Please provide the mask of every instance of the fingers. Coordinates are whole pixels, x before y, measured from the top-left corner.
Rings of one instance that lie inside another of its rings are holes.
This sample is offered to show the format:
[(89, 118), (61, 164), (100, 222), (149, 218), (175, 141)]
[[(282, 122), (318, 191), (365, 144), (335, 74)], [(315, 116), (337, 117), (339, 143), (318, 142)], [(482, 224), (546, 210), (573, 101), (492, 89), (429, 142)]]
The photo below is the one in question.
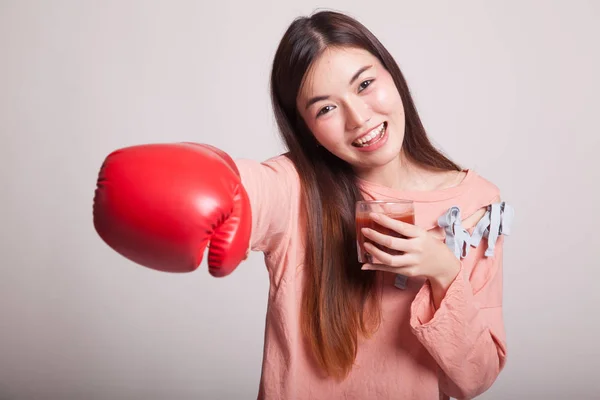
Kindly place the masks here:
[(385, 227), (393, 230), (409, 238), (416, 237), (422, 233), (420, 228), (415, 225), (396, 220), (384, 214), (378, 213), (371, 213), (370, 217), (379, 224)]
[(396, 267), (387, 265), (379, 264), (367, 264), (362, 265), (362, 270), (376, 270), (398, 274), (401, 274), (407, 277), (411, 277), (415, 276), (415, 272), (413, 267)]
[(397, 272), (398, 268), (399, 267), (393, 267), (381, 264), (364, 264), (361, 269), (364, 270), (378, 270), (388, 272)]
[(401, 251), (405, 252), (410, 251), (411, 244), (407, 239), (394, 237), (393, 236), (385, 235), (372, 229), (368, 228), (362, 228), (362, 232), (365, 237), (389, 249)]
[(366, 241), (364, 245), (366, 251), (371, 255), (373, 259), (378, 261), (378, 263), (389, 266), (394, 267), (403, 267), (408, 266), (414, 264), (414, 263), (410, 254), (396, 255), (392, 255), (378, 248), (374, 245)]

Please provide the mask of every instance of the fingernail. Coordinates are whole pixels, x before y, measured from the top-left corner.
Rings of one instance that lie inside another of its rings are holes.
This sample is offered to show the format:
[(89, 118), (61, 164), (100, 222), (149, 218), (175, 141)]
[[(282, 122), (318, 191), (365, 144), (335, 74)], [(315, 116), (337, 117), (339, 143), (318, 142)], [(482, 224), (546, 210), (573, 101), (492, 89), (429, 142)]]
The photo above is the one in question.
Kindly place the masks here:
[(374, 220), (378, 220), (380, 218), (378, 214), (374, 213), (371, 213), (371, 218)]

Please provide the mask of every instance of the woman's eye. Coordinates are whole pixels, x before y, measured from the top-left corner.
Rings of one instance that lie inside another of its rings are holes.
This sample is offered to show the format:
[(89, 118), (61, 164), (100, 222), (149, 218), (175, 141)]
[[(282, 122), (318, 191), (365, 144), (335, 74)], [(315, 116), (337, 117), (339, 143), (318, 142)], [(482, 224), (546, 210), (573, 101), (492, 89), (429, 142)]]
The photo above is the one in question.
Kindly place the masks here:
[(332, 106), (325, 106), (318, 112), (317, 117), (318, 117), (330, 111), (335, 107)]
[(359, 92), (367, 88), (373, 81), (373, 79), (369, 80), (367, 80), (362, 82), (359, 86)]

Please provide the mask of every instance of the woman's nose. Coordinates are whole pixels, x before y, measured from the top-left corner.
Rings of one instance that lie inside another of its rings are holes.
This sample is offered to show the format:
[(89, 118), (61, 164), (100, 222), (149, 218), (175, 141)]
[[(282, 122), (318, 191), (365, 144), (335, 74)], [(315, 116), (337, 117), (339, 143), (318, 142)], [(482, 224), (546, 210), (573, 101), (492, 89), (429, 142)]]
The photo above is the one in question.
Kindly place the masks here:
[(370, 120), (371, 116), (371, 112), (368, 106), (364, 102), (360, 101), (355, 101), (347, 105), (347, 129), (354, 130), (361, 127), (365, 125), (366, 122)]

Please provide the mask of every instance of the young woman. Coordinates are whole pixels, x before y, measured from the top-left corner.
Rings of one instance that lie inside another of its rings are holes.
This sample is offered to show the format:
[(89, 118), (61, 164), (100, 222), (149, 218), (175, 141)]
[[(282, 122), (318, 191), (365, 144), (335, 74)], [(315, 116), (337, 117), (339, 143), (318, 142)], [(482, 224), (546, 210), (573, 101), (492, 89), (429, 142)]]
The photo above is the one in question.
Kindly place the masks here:
[[(209, 243), (208, 267), (212, 276), (227, 276), (244, 260), (248, 249), (264, 252), (270, 280), (262, 377), (258, 397), (262, 399), (400, 399), (471, 398), (489, 389), (506, 363), (506, 346), (502, 312), (502, 236), (509, 233), (513, 208), (501, 201), (498, 188), (471, 169), (464, 170), (432, 146), (420, 120), (402, 73), (384, 46), (358, 21), (340, 13), (320, 12), (309, 17), (296, 19), (285, 33), (275, 55), (271, 79), (272, 101), (278, 125), (289, 151), (265, 161), (232, 160), (226, 153), (207, 144), (146, 144), (118, 150), (107, 157), (100, 172), (94, 207), (94, 221), (97, 232), (117, 252), (141, 265), (163, 271), (180, 272), (196, 270)], [(416, 219), (414, 226), (379, 215), (379, 223), (407, 237), (397, 238), (366, 230), (363, 234), (373, 242), (405, 253), (396, 256), (368, 244), (367, 251), (381, 263), (360, 265), (356, 257), (355, 202), (362, 199), (413, 199)]]

